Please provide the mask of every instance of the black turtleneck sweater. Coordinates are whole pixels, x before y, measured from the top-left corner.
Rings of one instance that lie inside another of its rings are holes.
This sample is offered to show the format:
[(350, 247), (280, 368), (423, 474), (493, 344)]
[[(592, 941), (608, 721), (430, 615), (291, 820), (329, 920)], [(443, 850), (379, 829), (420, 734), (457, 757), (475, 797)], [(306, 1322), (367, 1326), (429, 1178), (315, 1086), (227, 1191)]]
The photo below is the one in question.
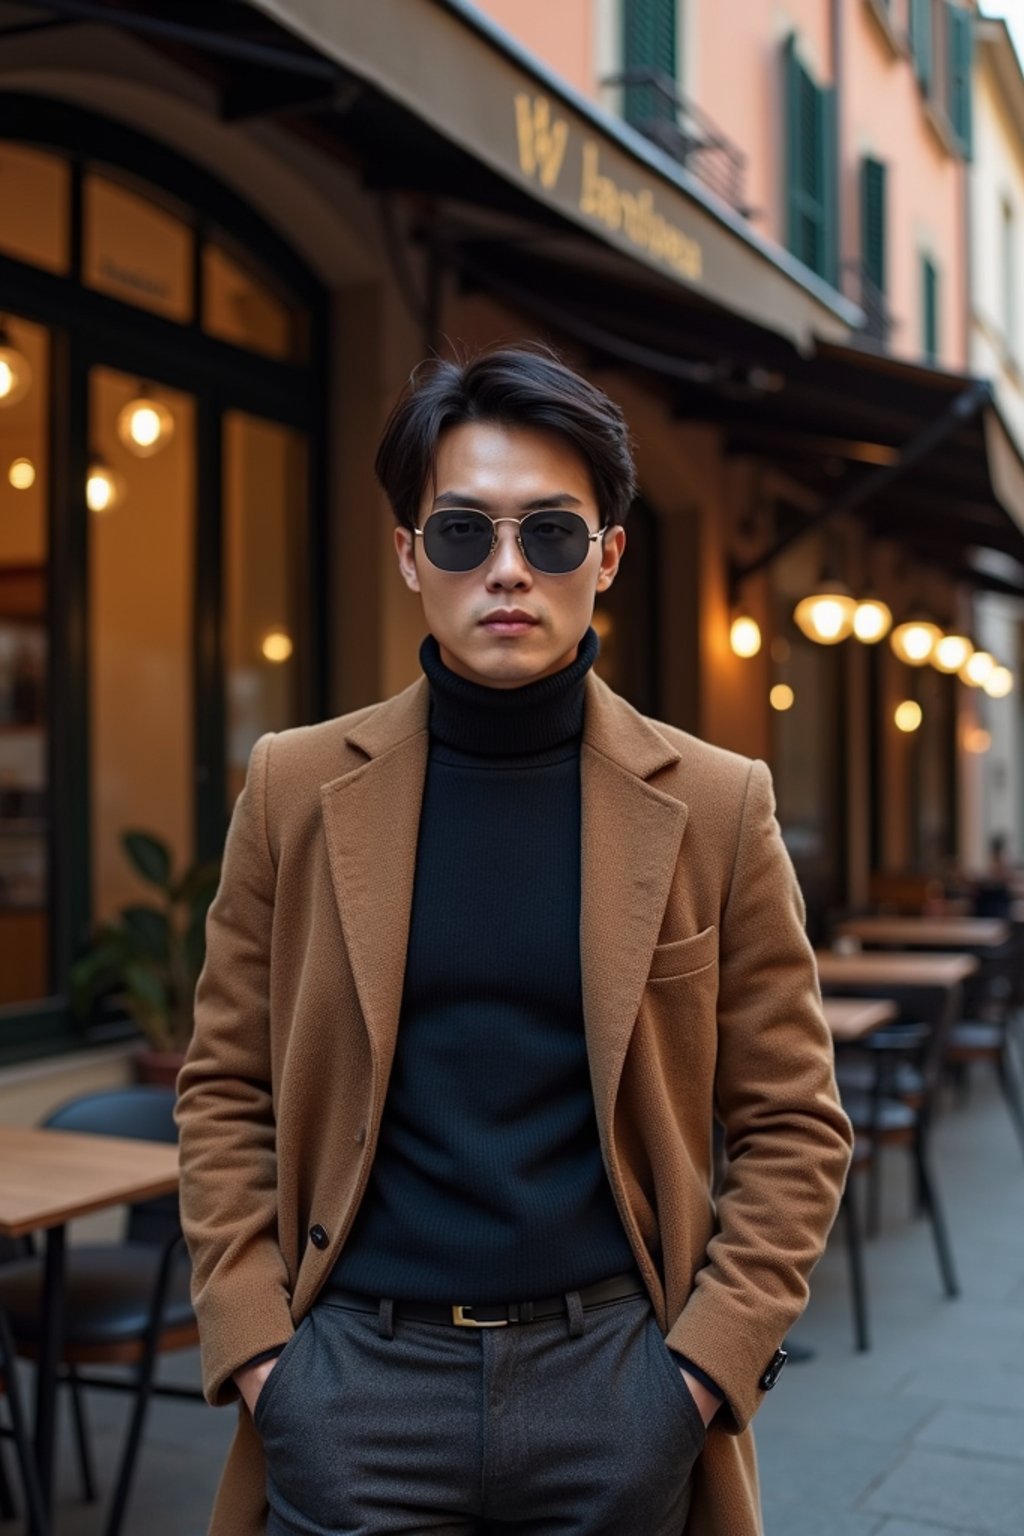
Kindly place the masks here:
[(420, 654), (431, 687), (430, 742), (398, 1040), (376, 1156), (364, 1201), (332, 1277), (335, 1284), (378, 1296), (448, 1302), (540, 1299), (628, 1270), (634, 1261), (613, 1200), (600, 1153), (584, 1035), (580, 959), (580, 752), (586, 675), (597, 655), (597, 638), (588, 630), (575, 661), (557, 674), (515, 690), (494, 690), (459, 678), (442, 663), (436, 642), (428, 637)]

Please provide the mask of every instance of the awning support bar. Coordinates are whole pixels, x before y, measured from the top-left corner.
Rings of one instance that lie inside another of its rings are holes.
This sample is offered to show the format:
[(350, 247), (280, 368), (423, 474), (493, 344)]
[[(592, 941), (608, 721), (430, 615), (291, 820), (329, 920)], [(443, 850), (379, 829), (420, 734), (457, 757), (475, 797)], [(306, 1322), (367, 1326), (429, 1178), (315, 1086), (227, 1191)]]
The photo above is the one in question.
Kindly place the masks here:
[(743, 581), (769, 566), (791, 546), (835, 517), (858, 509), (923, 459), (946, 439), (957, 428), (973, 418), (992, 398), (992, 388), (987, 380), (975, 380), (952, 400), (945, 410), (902, 448), (891, 463), (864, 477), (797, 528), (791, 530), (750, 562), (730, 562), (730, 596), (734, 600)]

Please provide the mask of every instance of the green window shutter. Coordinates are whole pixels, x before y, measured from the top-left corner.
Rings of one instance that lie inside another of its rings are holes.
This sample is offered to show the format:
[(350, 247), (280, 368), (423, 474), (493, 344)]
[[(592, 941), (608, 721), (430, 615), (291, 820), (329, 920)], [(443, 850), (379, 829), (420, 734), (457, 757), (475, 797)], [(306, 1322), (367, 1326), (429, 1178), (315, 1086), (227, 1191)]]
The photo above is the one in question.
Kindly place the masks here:
[[(674, 81), (677, 68), (677, 0), (622, 0), (623, 39), (623, 66), (625, 70), (654, 70)], [(631, 123), (641, 126), (654, 120), (672, 119), (675, 114), (674, 104), (664, 92), (649, 84), (627, 86), (624, 93), (624, 117)]]
[(861, 260), (863, 268), (871, 282), (884, 295), (886, 288), (886, 164), (869, 156), (861, 161)]
[(910, 39), (917, 79), (925, 92), (930, 93), (933, 75), (934, 42), (932, 21), (933, 13), (933, 0), (910, 0)]
[(837, 194), (834, 91), (819, 89), (797, 56), (795, 34), (785, 43), (784, 58), (786, 115), (786, 174), (788, 214), (787, 242), (790, 250), (805, 264), (829, 282), (835, 283), (837, 254), (835, 244)]
[(949, 25), (949, 115), (966, 159), (971, 159), (973, 150), (972, 115), (972, 90), (974, 43), (974, 35), (972, 13), (958, 6), (950, 5), (948, 9)]
[(922, 262), (923, 341), (923, 351), (926, 360), (932, 364), (938, 361), (938, 270), (929, 258), (923, 257)]

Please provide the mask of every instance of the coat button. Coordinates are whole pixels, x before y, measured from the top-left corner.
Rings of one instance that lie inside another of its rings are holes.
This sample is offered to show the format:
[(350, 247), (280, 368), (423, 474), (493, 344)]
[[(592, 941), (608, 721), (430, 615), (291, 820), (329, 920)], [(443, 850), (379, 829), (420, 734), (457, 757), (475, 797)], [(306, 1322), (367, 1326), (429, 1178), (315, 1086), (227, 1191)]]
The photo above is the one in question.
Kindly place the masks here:
[(759, 1387), (764, 1391), (770, 1391), (776, 1384), (788, 1358), (786, 1350), (778, 1349), (774, 1355), (759, 1381)]
[(309, 1237), (314, 1246), (321, 1250), (327, 1247), (329, 1242), (328, 1234), (322, 1225), (316, 1224), (309, 1230)]

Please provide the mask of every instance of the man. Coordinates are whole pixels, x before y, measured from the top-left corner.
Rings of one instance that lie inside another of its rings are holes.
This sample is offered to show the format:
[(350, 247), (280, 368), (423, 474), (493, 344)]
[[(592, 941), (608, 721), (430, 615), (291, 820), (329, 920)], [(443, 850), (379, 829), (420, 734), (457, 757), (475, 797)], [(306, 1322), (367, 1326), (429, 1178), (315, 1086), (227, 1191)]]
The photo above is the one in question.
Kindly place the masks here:
[[(808, 1279), (834, 1215), (850, 1152), (795, 881), (775, 823), (768, 770), (641, 716), (594, 677), (593, 603), (617, 574), (635, 481), (627, 428), (616, 405), (548, 353), (510, 349), (424, 369), (390, 417), (376, 471), (394, 510), (400, 575), (424, 604), (423, 679), (387, 703), (258, 742), (231, 827), (197, 1000), (197, 1032), (181, 1078), (182, 1196), (210, 1401), (244, 1400), (212, 1527), (215, 1536), (492, 1532), (616, 1536), (758, 1536), (761, 1525), (749, 1420), (785, 1360), (778, 1346), (805, 1304)], [(714, 1118), (724, 1126), (726, 1175), (712, 1199)]]

